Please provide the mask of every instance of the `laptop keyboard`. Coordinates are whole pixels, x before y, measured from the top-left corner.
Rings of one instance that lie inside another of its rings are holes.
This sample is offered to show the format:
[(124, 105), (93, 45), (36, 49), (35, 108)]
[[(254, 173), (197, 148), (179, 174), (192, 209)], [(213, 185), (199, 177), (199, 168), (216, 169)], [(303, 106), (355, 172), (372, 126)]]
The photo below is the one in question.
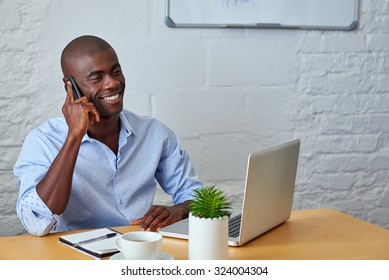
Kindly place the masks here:
[(233, 217), (229, 219), (229, 237), (238, 237), (240, 232), (241, 216), (241, 214), (238, 215)]

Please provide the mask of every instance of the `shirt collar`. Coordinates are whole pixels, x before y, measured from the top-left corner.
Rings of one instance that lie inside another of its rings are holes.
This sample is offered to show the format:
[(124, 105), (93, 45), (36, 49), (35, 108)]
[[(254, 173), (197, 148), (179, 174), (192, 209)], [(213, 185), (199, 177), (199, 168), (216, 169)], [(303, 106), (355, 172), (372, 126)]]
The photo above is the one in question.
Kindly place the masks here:
[[(120, 134), (124, 133), (125, 136), (128, 137), (132, 134), (135, 134), (133, 129), (131, 125), (124, 115), (122, 111), (119, 116), (120, 117), (121, 125), (121, 129)], [(81, 142), (89, 141), (90, 142), (94, 140), (93, 138), (89, 137), (89, 135), (87, 134), (85, 134)]]
[(125, 116), (124, 117), (123, 110), (120, 114), (121, 126), (122, 133), (123, 131), (128, 138), (131, 134), (135, 134), (135, 133), (131, 125)]

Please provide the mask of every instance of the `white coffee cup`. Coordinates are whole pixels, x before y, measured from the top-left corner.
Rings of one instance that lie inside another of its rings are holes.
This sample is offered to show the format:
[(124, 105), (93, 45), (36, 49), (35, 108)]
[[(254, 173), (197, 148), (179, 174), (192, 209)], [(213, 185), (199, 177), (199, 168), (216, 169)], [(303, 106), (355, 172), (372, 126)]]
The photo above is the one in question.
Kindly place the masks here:
[(123, 255), (125, 259), (134, 260), (145, 260), (156, 259), (160, 253), (160, 249), (162, 237), (159, 233), (155, 232), (141, 231), (137, 231), (135, 232), (129, 232), (124, 234), (120, 237), (115, 240), (116, 245)]

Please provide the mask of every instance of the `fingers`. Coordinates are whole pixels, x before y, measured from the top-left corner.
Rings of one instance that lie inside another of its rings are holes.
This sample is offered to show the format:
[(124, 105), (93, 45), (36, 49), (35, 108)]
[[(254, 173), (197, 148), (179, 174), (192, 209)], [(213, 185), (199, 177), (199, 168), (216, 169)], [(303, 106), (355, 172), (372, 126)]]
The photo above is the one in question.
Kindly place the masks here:
[(65, 101), (65, 105), (66, 104), (74, 101), (73, 95), (73, 91), (72, 86), (70, 81), (69, 80), (66, 84), (66, 89), (67, 93)]
[(100, 116), (95, 107), (93, 103), (88, 101), (86, 97), (80, 97), (82, 98), (72, 101), (75, 103), (80, 103), (84, 111), (84, 112), (88, 114), (89, 123), (92, 124), (100, 121)]
[(139, 229), (142, 230), (151, 231), (155, 231), (164, 226), (173, 223), (175, 220), (173, 214), (168, 211), (168, 207), (158, 206), (152, 206), (150, 209), (142, 219), (139, 225)]
[(90, 113), (89, 111), (89, 115), (91, 123), (92, 124), (96, 122), (100, 122), (100, 116), (95, 107), (94, 106), (93, 104), (93, 109)]
[(87, 115), (89, 124), (93, 124), (100, 121), (100, 116), (95, 107), (93, 103), (91, 102), (84, 96), (80, 98), (76, 99), (74, 99), (73, 93), (73, 89), (72, 85), (70, 81), (69, 80), (66, 84), (67, 93), (64, 105), (63, 107), (69, 107), (70, 104), (80, 104), (82, 108), (82, 109)]
[(142, 221), (142, 219), (136, 219), (138, 220), (134, 220), (130, 222), (130, 226), (133, 226), (140, 225)]

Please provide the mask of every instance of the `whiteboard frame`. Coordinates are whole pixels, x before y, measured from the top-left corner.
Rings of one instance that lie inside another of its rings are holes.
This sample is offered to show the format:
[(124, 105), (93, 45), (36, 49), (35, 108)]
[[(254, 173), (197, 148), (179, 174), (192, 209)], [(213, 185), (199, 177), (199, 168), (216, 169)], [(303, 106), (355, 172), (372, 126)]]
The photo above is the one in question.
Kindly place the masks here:
[[(221, 23), (221, 22), (216, 23), (212, 22), (195, 22), (190, 20), (184, 21), (176, 20), (174, 15), (171, 12), (171, 1), (177, 1), (175, 0), (165, 0), (165, 23), (167, 27), (174, 28), (263, 28), (286, 29), (296, 29), (331, 30), (338, 30), (351, 31), (356, 29), (358, 25), (359, 0), (354, 0), (353, 5), (353, 17), (348, 24), (340, 25), (329, 25), (324, 24), (320, 25), (288, 24), (269, 22), (264, 22), (252, 23), (248, 22), (236, 23), (230, 23), (227, 18), (225, 22)], [(177, 0), (180, 1), (198, 1), (196, 0)]]

